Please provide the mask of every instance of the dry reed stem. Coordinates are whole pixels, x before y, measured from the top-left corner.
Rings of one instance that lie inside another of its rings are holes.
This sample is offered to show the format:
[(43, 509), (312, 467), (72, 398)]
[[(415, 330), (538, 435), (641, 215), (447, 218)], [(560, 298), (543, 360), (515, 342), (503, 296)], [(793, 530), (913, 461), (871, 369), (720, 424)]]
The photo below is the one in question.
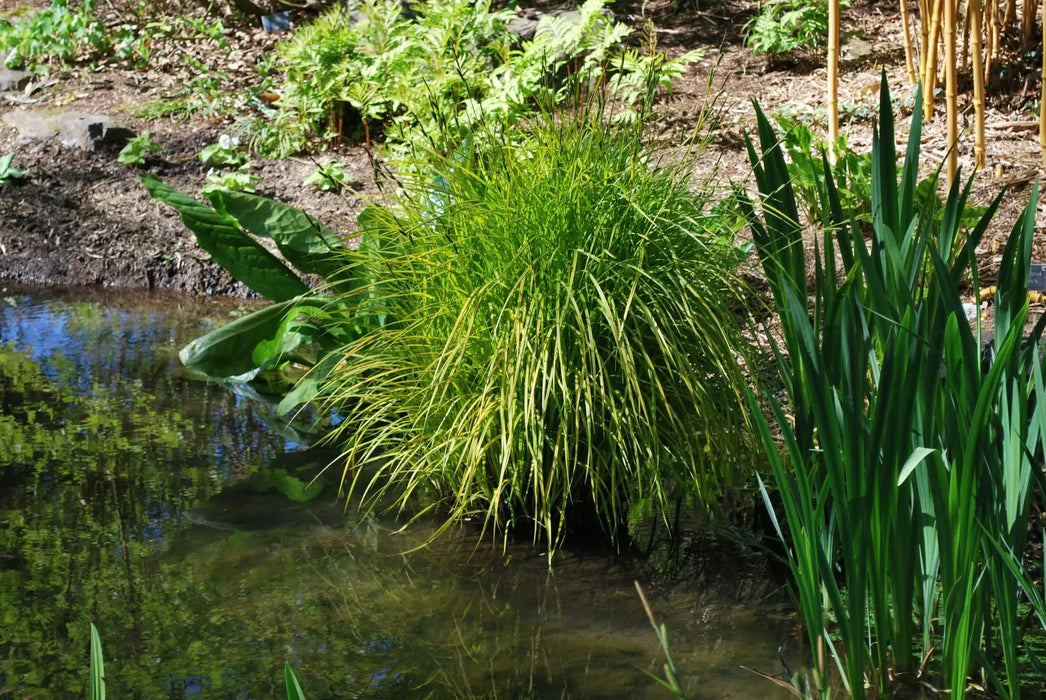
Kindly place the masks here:
[(1044, 168), (1046, 165), (1046, 109), (1042, 109), (1046, 102), (1046, 10), (1044, 10), (1042, 26), (1042, 36), (1044, 51), (1042, 52), (1043, 56), (1040, 104), (1040, 122), (1039, 131), (1040, 147), (1043, 157)]
[(932, 7), (928, 0), (918, 0), (919, 4), (920, 30), (921, 43), (920, 44), (921, 49), (919, 65), (919, 76), (922, 77), (922, 68), (925, 60), (924, 56), (928, 45), (929, 28), (929, 24), (928, 20), (932, 11)]
[(975, 130), (974, 159), (976, 168), (983, 168), (986, 163), (985, 120), (985, 87), (983, 67), (982, 23), (983, 7), (980, 0), (970, 0), (968, 11), (971, 26), (973, 59), (972, 64), (975, 118)]
[(840, 32), (840, 0), (828, 0), (828, 24), (827, 72), (828, 94), (828, 156), (830, 163), (834, 165), (836, 161), (835, 144), (839, 135), (838, 90), (838, 75)]
[(968, 1), (966, 10), (963, 14), (963, 25), (962, 38), (963, 42), (960, 60), (960, 65), (961, 69), (964, 73), (969, 71), (970, 59), (969, 53), (970, 49), (971, 17), (971, 13)]
[(945, 94), (948, 148), (947, 167), (947, 187), (951, 186), (958, 168), (958, 107), (957, 103), (956, 46), (956, 7), (958, 0), (944, 0), (943, 20), (944, 28), (945, 68)]
[(986, 27), (988, 34), (987, 59), (985, 65), (985, 80), (986, 84), (990, 80), (992, 67), (998, 55), (1000, 43), (1000, 33), (997, 0), (989, 0), (985, 7), (990, 9), (986, 16), (988, 17), (989, 21)]
[[(915, 62), (911, 37), (911, 21), (908, 0), (901, 0), (901, 14), (903, 35), (903, 39), (905, 50), (905, 66), (910, 86), (917, 86), (918, 79), (915, 70)], [(922, 4), (920, 1), (920, 9)]]
[(1034, 37), (1034, 23), (1038, 3), (1037, 0), (1024, 0), (1023, 4), (1021, 30), (1022, 44), (1025, 49), (1030, 47)]
[(924, 101), (924, 121), (931, 122), (934, 112), (934, 91), (937, 85), (937, 44), (941, 28), (942, 0), (934, 0), (929, 31), (923, 50), (923, 57), (922, 74)]

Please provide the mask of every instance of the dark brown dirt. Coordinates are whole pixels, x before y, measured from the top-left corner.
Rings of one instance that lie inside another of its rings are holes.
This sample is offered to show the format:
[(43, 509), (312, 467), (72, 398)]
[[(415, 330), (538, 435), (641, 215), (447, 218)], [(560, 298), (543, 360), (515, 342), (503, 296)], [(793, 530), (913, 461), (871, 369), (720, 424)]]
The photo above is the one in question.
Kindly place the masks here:
[[(165, 150), (141, 168), (118, 164), (115, 150), (82, 153), (51, 142), (18, 143), (14, 130), (0, 125), (0, 153), (16, 151), (16, 165), (33, 171), (26, 182), (0, 187), (0, 279), (48, 284), (92, 284), (138, 288), (167, 288), (207, 294), (244, 293), (245, 289), (212, 263), (170, 209), (149, 199), (137, 178), (142, 172), (156, 175), (175, 188), (195, 194), (204, 183), (207, 170), (195, 155), (229, 129), (231, 122), (200, 117), (184, 123), (165, 119), (146, 121), (135, 116), (135, 107), (165, 97), (195, 76), (188, 55), (227, 72), (229, 91), (241, 91), (257, 83), (256, 61), (272, 49), (274, 39), (243, 18), (226, 21), (230, 54), (204, 42), (157, 45), (149, 70), (133, 72), (115, 64), (54, 71), (47, 79), (56, 83), (31, 95), (38, 103), (0, 105), (0, 111), (22, 109), (107, 113), (138, 132), (148, 129)], [(775, 63), (751, 54), (742, 46), (744, 26), (757, 9), (751, 0), (727, 0), (713, 7), (694, 6), (684, 0), (629, 0), (611, 5), (617, 18), (641, 29), (648, 18), (656, 24), (659, 48), (675, 53), (701, 46), (708, 50), (703, 65), (686, 77), (658, 108), (656, 143), (668, 156), (686, 141), (710, 96), (716, 95), (718, 120), (711, 146), (698, 158), (699, 175), (715, 175), (717, 183), (748, 183), (749, 175), (741, 134), (753, 124), (753, 98), (769, 113), (783, 109), (823, 124), (825, 81), (824, 57), (813, 54)], [(988, 167), (975, 175), (974, 199), (986, 203), (1006, 181), (1014, 184), (996, 226), (983, 245), (983, 269), (990, 280), (1001, 242), (1028, 196), (1028, 184), (1043, 172), (1036, 130), (1027, 128), (1037, 102), (1038, 79), (1033, 70), (1024, 78), (995, 86), (989, 107)], [(897, 4), (860, 0), (844, 13), (844, 32), (849, 38), (843, 50), (840, 98), (847, 116), (844, 128), (851, 146), (858, 152), (868, 150), (879, 71), (885, 68), (894, 94), (907, 95)], [(257, 191), (302, 208), (347, 237), (353, 236), (355, 215), (376, 191), (369, 153), (359, 145), (346, 145), (331, 154), (346, 164), (356, 192), (340, 196), (300, 186), (316, 165), (307, 157), (276, 161), (254, 158), (253, 174), (260, 176)], [(924, 167), (931, 168), (944, 156), (944, 123), (940, 117), (924, 127)], [(47, 0), (0, 0), (0, 13), (26, 5), (45, 6)], [(972, 172), (971, 136), (960, 147), (965, 172)], [(1046, 236), (1036, 239), (1037, 258), (1046, 259)], [(897, 125), (901, 135), (907, 131), (907, 114)]]

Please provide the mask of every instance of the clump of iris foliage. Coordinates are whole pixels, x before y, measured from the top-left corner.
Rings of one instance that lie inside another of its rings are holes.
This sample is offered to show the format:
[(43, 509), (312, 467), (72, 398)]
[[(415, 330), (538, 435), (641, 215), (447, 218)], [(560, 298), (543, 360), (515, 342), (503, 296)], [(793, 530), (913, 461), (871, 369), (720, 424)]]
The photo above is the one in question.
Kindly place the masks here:
[(359, 216), (364, 238), (383, 253), (349, 259), (364, 270), (369, 283), (339, 298), (342, 304), (384, 313), (384, 323), (336, 351), (337, 364), (322, 382), (322, 399), (345, 416), (333, 439), (344, 446), (345, 478), (353, 491), (375, 501), (390, 495), (403, 507), (416, 495), (446, 508), (447, 523), (475, 516), (499, 532), (526, 530), (554, 550), (572, 517), (613, 538), (621, 534), (632, 508), (642, 502), (663, 517), (682, 500), (716, 504), (749, 450), (743, 399), (741, 323), (731, 308), (742, 294), (734, 270), (742, 258), (722, 217), (708, 216), (702, 188), (693, 193), (688, 163), (658, 164), (642, 143), (640, 126), (613, 125), (599, 109), (582, 109), (580, 114), (543, 117), (505, 142), (433, 162), (435, 177), (406, 181), (396, 203), (372, 206)]
[[(982, 358), (986, 327), (979, 314), (968, 322), (959, 291), (971, 282), (977, 299), (978, 285), (975, 251), (999, 203), (997, 198), (971, 229), (960, 226), (969, 191), (956, 180), (939, 212), (935, 198), (917, 198), (921, 111), (917, 103), (899, 181), (890, 98), (884, 77), (879, 122), (873, 141), (870, 233), (840, 203), (840, 188), (826, 162), (817, 210), (826, 213), (810, 270), (803, 252), (804, 231), (778, 136), (759, 112), (759, 150), (748, 144), (761, 195), (761, 214), (749, 210), (753, 234), (780, 320), (784, 346), (774, 346), (786, 390), (788, 413), (770, 389), (761, 395), (781, 431), (786, 454), (781, 456), (770, 424), (755, 410), (779, 495), (781, 523), (773, 519), (784, 541), (812, 657), (809, 672), (797, 679), (811, 695), (829, 696), (835, 677), (851, 696), (879, 696), (898, 691), (900, 683), (927, 684), (961, 696), (973, 682), (986, 683), (1003, 697), (1018, 697), (1030, 680), (1044, 677), (1041, 661), (1021, 652), (1027, 635), (1046, 631), (1046, 606), (1022, 559), (1034, 494), (1043, 485), (1039, 455), (1046, 423), (1046, 396), (1039, 348), (1043, 321), (1026, 337), (1028, 276), (1037, 192), (1010, 234), (996, 284), (993, 349)], [(808, 273), (815, 282), (812, 300), (807, 295)]]

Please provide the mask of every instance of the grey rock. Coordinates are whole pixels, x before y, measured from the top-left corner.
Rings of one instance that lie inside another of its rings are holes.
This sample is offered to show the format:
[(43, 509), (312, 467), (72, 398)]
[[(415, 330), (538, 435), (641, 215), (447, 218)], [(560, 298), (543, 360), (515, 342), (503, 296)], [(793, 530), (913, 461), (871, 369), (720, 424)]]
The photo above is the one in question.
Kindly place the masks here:
[(0, 92), (21, 91), (28, 85), (34, 75), (27, 71), (0, 68)]
[(59, 116), (59, 138), (64, 145), (71, 147), (77, 147), (87, 150), (96, 151), (105, 146), (122, 147), (134, 135), (133, 131), (119, 124), (106, 115), (73, 113), (66, 113)]
[[(510, 19), (507, 25), (508, 31), (525, 41), (532, 40), (543, 22), (547, 22), (548, 18), (557, 18), (568, 23), (578, 22), (582, 17), (580, 9), (563, 9), (544, 12), (532, 9), (526, 10), (520, 9), (516, 18)], [(608, 9), (604, 8), (599, 12), (608, 21), (613, 21), (615, 15)]]
[(510, 20), (506, 26), (508, 31), (523, 40), (527, 41), (533, 39), (537, 29), (539, 19), (526, 17), (517, 17)]
[(134, 136), (134, 132), (105, 115), (74, 112), (52, 114), (25, 110), (4, 113), (0, 118), (6, 124), (18, 130), (20, 141), (27, 142), (52, 138), (57, 136), (63, 145), (94, 151), (108, 145), (118, 147), (126, 144), (127, 140)]
[(4, 113), (0, 118), (4, 124), (15, 129), (18, 133), (21, 143), (48, 139), (58, 134), (58, 126), (54, 116), (46, 113), (23, 110)]

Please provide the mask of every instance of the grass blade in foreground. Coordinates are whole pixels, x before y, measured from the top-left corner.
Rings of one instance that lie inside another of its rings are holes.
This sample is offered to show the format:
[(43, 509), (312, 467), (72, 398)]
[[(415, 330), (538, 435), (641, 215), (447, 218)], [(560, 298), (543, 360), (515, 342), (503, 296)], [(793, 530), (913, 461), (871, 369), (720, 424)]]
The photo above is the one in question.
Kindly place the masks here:
[(287, 695), (287, 700), (305, 700), (305, 695), (289, 663), (285, 663), (285, 679)]
[(90, 662), (88, 696), (88, 700), (105, 700), (106, 694), (103, 655), (99, 633), (93, 623), (90, 623)]

